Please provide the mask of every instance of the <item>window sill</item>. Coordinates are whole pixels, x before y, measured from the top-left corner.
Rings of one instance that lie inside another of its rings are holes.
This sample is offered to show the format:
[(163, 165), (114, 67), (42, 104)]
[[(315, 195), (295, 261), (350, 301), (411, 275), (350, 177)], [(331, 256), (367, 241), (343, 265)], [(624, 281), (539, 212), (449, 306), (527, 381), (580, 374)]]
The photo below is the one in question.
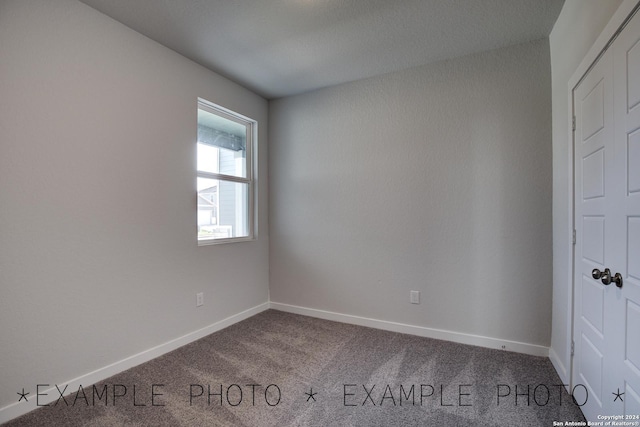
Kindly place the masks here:
[(198, 246), (207, 246), (223, 244), (243, 242), (252, 241), (256, 240), (255, 236), (249, 236), (245, 237), (232, 238), (210, 239), (204, 239), (198, 240)]

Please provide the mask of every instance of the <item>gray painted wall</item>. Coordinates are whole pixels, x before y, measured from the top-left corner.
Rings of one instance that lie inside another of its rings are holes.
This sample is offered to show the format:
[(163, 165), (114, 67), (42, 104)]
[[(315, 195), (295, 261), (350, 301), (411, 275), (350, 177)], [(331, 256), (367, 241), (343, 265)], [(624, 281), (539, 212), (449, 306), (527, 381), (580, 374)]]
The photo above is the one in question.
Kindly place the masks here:
[[(270, 291), (271, 301), (377, 319), (549, 346), (551, 325), (551, 88), (548, 40), (534, 42), (412, 69), (270, 102)], [(409, 305), (409, 290), (421, 290), (422, 305)]]
[(573, 261), (569, 255), (570, 247), (569, 235), (572, 225), (569, 219), (571, 206), (572, 195), (569, 191), (569, 156), (568, 125), (569, 121), (568, 86), (569, 80), (587, 52), (606, 25), (620, 4), (622, 0), (566, 0), (560, 15), (549, 37), (551, 60), (553, 97), (552, 101), (553, 119), (553, 321), (551, 349), (551, 358), (565, 384), (569, 382), (571, 327), (570, 275)]
[[(32, 398), (37, 383), (60, 384), (268, 301), (267, 178), (267, 102), (258, 96), (163, 47), (77, 1), (66, 0), (0, 1), (0, 385), (0, 408), (17, 402), (16, 392), (25, 387)], [(198, 247), (196, 240), (195, 156), (197, 97), (202, 97), (259, 121), (259, 240), (240, 244)], [(205, 293), (205, 306), (195, 309), (195, 292)]]

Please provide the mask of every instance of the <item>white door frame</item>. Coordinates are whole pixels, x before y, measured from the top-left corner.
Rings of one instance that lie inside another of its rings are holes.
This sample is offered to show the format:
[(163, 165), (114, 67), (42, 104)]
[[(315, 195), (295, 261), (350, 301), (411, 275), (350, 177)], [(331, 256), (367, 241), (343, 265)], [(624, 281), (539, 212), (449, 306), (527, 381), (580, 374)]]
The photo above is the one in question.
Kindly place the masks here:
[(603, 53), (610, 45), (634, 12), (640, 5), (640, 0), (623, 0), (623, 1), (599, 36), (589, 50), (568, 82), (568, 105), (569, 112), (568, 117), (567, 152), (568, 163), (567, 168), (568, 172), (569, 207), (568, 218), (570, 226), (566, 237), (568, 244), (568, 258), (571, 263), (567, 280), (569, 287), (567, 306), (568, 317), (566, 326), (569, 333), (570, 340), (566, 343), (566, 354), (571, 354), (567, 368), (570, 381), (568, 392), (576, 385), (573, 376), (573, 361), (572, 348), (574, 328), (573, 320), (574, 314), (574, 276), (575, 270), (574, 259), (575, 253), (574, 236), (575, 224), (574, 220), (575, 214), (575, 201), (574, 191), (575, 187), (574, 176), (574, 143), (573, 120), (575, 113), (573, 94), (574, 90), (590, 70)]

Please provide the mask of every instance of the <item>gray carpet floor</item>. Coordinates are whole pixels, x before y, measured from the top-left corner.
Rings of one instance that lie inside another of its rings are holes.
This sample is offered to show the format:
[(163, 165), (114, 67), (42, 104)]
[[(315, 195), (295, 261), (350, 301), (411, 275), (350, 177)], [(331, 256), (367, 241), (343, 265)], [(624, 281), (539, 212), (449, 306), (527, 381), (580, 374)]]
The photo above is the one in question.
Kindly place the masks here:
[(76, 389), (56, 406), (42, 407), (5, 425), (14, 426), (379, 426), (552, 426), (554, 421), (584, 421), (581, 412), (566, 392), (548, 359), (355, 326), (269, 310), (97, 384)]

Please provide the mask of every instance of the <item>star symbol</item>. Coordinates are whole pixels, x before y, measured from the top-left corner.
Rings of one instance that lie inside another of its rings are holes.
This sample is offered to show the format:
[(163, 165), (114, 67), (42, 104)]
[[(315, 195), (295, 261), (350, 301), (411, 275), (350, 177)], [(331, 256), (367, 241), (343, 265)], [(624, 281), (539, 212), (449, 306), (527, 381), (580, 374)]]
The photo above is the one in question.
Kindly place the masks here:
[(615, 396), (614, 401), (614, 402), (619, 399), (623, 402), (623, 400), (621, 396), (625, 394), (624, 392), (620, 392), (619, 387), (617, 390), (617, 394), (616, 392), (612, 392), (613, 395)]
[(22, 392), (17, 392), (18, 395), (20, 395), (18, 402), (22, 401), (23, 399), (28, 402), (28, 398), (25, 396), (31, 393), (27, 392), (25, 392), (24, 388), (22, 388)]
[(313, 399), (314, 403), (316, 400), (314, 396), (319, 393), (317, 392), (314, 393), (312, 388), (311, 388), (309, 393), (305, 392), (304, 394), (306, 394), (308, 396), (307, 401), (308, 403), (310, 399)]

